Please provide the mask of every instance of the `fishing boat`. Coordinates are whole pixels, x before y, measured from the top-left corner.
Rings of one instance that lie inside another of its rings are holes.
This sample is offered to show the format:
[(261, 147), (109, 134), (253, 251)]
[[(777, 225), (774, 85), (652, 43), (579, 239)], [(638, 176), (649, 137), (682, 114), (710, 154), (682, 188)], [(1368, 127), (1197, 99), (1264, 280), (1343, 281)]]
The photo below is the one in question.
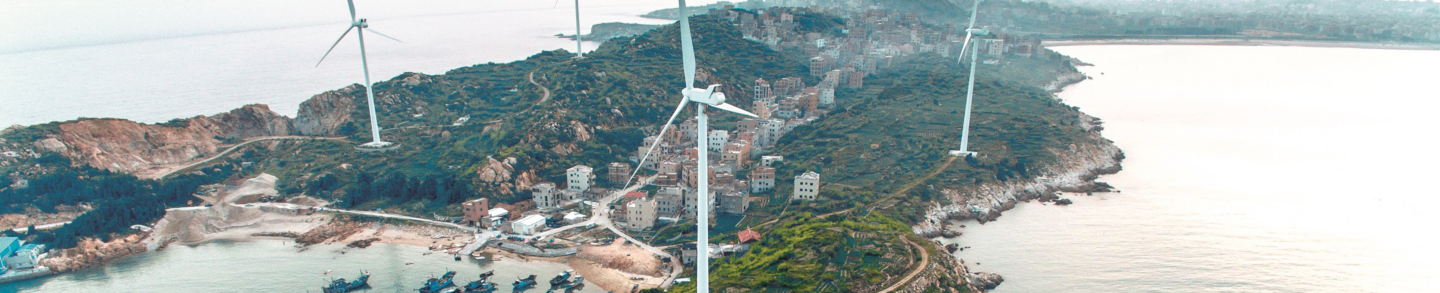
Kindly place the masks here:
[(566, 271), (548, 281), (552, 287), (556, 287), (568, 283), (571, 275), (572, 271)]
[[(560, 287), (568, 289), (573, 289), (578, 287), (583, 286), (584, 277), (582, 276), (576, 276), (574, 279)], [(571, 290), (566, 290), (569, 291)]]
[(352, 281), (347, 281), (346, 279), (342, 278), (334, 280), (328, 285), (322, 288), (322, 292), (327, 293), (343, 293), (362, 288), (363, 287), (368, 286), (368, 279), (370, 275), (366, 272), (362, 272), (360, 277)]
[(488, 278), (494, 275), (494, 271), (492, 270), (480, 274), (479, 277), (479, 278), (483, 280)]
[(513, 288), (518, 290), (521, 289), (528, 288), (532, 287), (536, 285), (536, 275), (530, 275), (526, 278), (519, 279), (512, 284)]
[(439, 278), (432, 278), (426, 281), (426, 283), (418, 291), (422, 293), (440, 293), (443, 289), (454, 286), (453, 279), (456, 273), (455, 271), (449, 271)]
[(481, 280), (474, 281), (464, 286), (464, 292), (481, 293), (488, 293), (493, 292), (497, 289), (494, 283), (488, 281), (482, 278)]

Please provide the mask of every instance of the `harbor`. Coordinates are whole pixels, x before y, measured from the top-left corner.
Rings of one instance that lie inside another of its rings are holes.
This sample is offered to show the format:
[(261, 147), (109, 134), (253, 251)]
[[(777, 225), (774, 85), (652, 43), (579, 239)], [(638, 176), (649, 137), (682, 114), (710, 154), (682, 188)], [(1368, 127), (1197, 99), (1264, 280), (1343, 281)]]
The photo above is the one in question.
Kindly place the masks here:
[[(218, 241), (195, 245), (172, 245), (164, 250), (120, 259), (101, 267), (54, 276), (0, 285), (0, 291), (85, 292), (154, 292), (156, 288), (187, 288), (197, 292), (323, 292), (322, 288), (341, 278), (354, 279), (362, 272), (368, 272), (367, 286), (351, 292), (415, 292), (431, 278), (441, 277), (448, 271), (454, 271), (453, 285), (439, 292), (464, 291), (467, 284), (480, 279), (481, 273), (494, 272), (486, 278), (498, 288), (495, 292), (512, 292), (510, 281), (533, 275), (542, 282), (573, 269), (565, 262), (527, 260), (509, 256), (456, 260), (451, 255), (432, 252), (424, 247), (389, 243), (377, 243), (363, 250), (346, 249), (344, 244), (317, 244), (304, 251), (297, 251), (292, 242), (279, 239), (257, 239), (242, 241)], [(586, 285), (569, 292), (606, 292), (588, 281), (581, 281)], [(541, 283), (523, 292), (545, 292), (551, 288), (548, 283)]]

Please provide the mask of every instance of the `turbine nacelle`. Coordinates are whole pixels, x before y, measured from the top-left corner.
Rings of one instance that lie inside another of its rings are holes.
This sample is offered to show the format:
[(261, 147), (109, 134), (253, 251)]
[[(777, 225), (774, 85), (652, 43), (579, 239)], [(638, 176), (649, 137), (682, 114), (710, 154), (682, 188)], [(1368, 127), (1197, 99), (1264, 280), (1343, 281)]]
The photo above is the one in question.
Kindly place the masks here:
[(726, 99), (723, 93), (718, 93), (714, 90), (721, 85), (715, 84), (717, 85), (709, 85), (706, 89), (692, 88), (687, 88), (682, 90), (682, 94), (688, 101), (702, 103), (713, 106), (725, 103)]
[(967, 33), (973, 35), (988, 35), (989, 33), (988, 28), (970, 28), (966, 30)]
[(352, 26), (358, 27), (361, 28), (368, 28), (368, 24), (367, 19), (362, 18), (352, 22)]

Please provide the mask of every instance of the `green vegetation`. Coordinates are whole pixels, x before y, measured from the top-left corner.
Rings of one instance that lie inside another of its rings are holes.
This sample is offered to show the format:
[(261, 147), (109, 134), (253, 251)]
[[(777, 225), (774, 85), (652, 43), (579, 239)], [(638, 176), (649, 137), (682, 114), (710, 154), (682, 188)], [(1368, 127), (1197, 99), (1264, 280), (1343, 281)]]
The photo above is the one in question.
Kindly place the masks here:
[(31, 232), (25, 236), (28, 241), (49, 244), (52, 248), (73, 248), (81, 238), (94, 238), (107, 241), (115, 236), (131, 233), (129, 226), (139, 223), (152, 223), (163, 217), (166, 207), (190, 205), (195, 198), (192, 194), (203, 185), (217, 183), (236, 171), (233, 165), (220, 165), (207, 168), (196, 174), (185, 174), (160, 181), (139, 179), (129, 174), (117, 173), (82, 165), (71, 167), (68, 159), (52, 154), (45, 157), (55, 161), (47, 165), (60, 166), (44, 175), (30, 180), (29, 188), (0, 190), (0, 214), (17, 213), (31, 207), (52, 213), (57, 205), (92, 204), (96, 208), (85, 213), (60, 228), (45, 232)]
[[(769, 230), (761, 241), (752, 244), (750, 251), (739, 257), (720, 259), (712, 263), (711, 287), (721, 293), (730, 290), (776, 292), (853, 292), (875, 291), (886, 283), (887, 279), (906, 274), (919, 256), (902, 238), (910, 235), (909, 226), (877, 213), (862, 217), (832, 216), (818, 219), (805, 212), (794, 218), (782, 221)], [(693, 282), (672, 287), (670, 292), (691, 292), (695, 290)], [(733, 236), (725, 242), (735, 241)]]

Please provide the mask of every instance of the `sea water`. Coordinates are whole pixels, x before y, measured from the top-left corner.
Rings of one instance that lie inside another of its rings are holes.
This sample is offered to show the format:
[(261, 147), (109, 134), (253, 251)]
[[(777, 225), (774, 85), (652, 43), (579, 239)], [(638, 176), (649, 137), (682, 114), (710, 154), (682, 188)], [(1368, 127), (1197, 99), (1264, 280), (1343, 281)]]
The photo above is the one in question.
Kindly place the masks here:
[(1080, 69), (1093, 78), (1059, 92), (1061, 100), (1105, 121), (1103, 134), (1126, 152), (1123, 172), (1099, 178), (1121, 191), (1088, 196), (1072, 194), (1073, 206), (1021, 204), (992, 223), (967, 222), (958, 243), (969, 248), (958, 253), (974, 270), (1000, 273), (1006, 280), (995, 292), (1435, 292), (1440, 289), (1439, 213), (1434, 212), (1438, 158), (1433, 154), (1440, 94), (1433, 89), (1440, 52), (1306, 47), (1130, 46), (1126, 45), (1059, 47), (1055, 50), (1095, 65)]

